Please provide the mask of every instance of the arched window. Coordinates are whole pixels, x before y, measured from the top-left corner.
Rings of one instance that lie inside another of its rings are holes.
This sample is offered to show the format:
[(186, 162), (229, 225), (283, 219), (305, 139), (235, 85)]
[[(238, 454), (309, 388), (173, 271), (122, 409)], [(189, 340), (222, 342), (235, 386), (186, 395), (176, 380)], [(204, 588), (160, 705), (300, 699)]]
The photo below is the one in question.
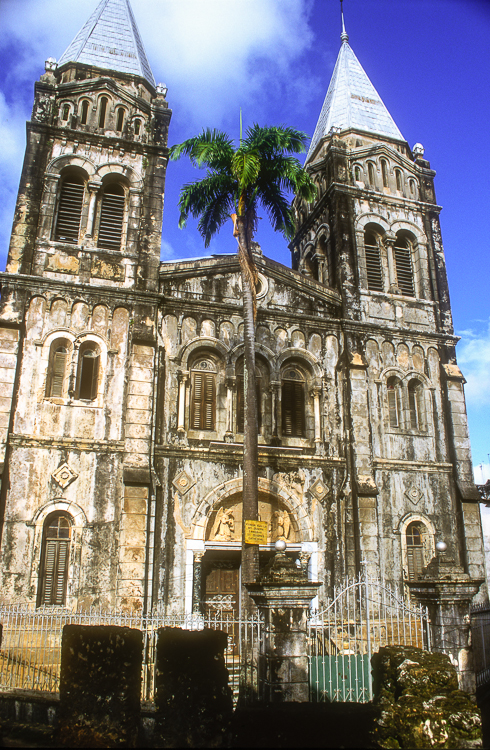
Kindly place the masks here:
[(80, 178), (69, 176), (61, 183), (54, 240), (77, 244), (78, 242), (81, 217), (84, 194), (84, 181)]
[(101, 97), (99, 105), (99, 128), (103, 128), (105, 125), (106, 116), (108, 100), (107, 97)]
[(286, 437), (305, 437), (305, 387), (304, 376), (296, 368), (286, 368), (282, 374), (281, 393), (282, 429), (282, 435)]
[(64, 605), (66, 601), (66, 595), (71, 534), (71, 518), (65, 513), (52, 513), (46, 520), (44, 527), (38, 601), (38, 606), (48, 605)]
[(141, 125), (141, 121), (137, 119), (137, 120), (134, 121), (134, 132), (137, 137), (140, 133)]
[[(244, 364), (242, 359), (237, 365), (236, 388), (237, 397), (236, 428), (238, 433), (244, 433), (245, 412), (244, 373)], [(260, 434), (262, 428), (262, 411), (261, 407), (262, 383), (261, 371), (256, 367), (255, 373), (256, 379), (256, 398), (257, 408), (258, 430)]]
[(194, 365), (191, 374), (191, 412), (190, 419), (191, 429), (196, 430), (207, 430), (211, 431), (215, 430), (216, 418), (216, 369), (214, 364), (211, 360), (205, 359), (197, 361)]
[(390, 428), (400, 428), (401, 403), (401, 385), (399, 379), (395, 377), (390, 377), (387, 382), (388, 406), (388, 410), (389, 424)]
[(102, 194), (97, 243), (98, 247), (114, 250), (120, 250), (121, 246), (124, 216), (125, 199), (124, 188), (118, 183), (107, 186)]
[(365, 231), (364, 236), (364, 243), (366, 266), (368, 289), (375, 291), (383, 291), (383, 280), (381, 263), (380, 250), (378, 240), (373, 231)]
[(48, 374), (46, 386), (46, 396), (54, 398), (62, 398), (66, 391), (65, 385), (66, 381), (67, 367), (69, 359), (69, 343), (65, 340), (58, 340), (52, 343), (50, 353), (48, 369)]
[(373, 187), (375, 186), (375, 172), (373, 164), (370, 162), (368, 162), (368, 177), (369, 185)]
[(118, 108), (117, 113), (117, 117), (116, 130), (117, 132), (121, 132), (123, 128), (124, 120), (124, 109), (122, 108)]
[(397, 191), (401, 192), (402, 190), (402, 175), (400, 171), (401, 170), (396, 169), (395, 172), (396, 183), (396, 187)]
[(413, 197), (415, 194), (415, 181), (412, 179), (410, 179), (409, 182), (410, 193)]
[(414, 521), (407, 526), (406, 533), (406, 548), (407, 554), (408, 580), (417, 580), (420, 576), (425, 566), (424, 561), (424, 552), (423, 537), (426, 530), (424, 526), (421, 522)]
[(413, 378), (408, 385), (408, 397), (410, 420), (410, 425), (411, 429), (419, 430), (423, 428), (423, 387), (421, 382)]
[(62, 115), (62, 119), (63, 121), (67, 121), (69, 117), (69, 114), (70, 108), (68, 104), (64, 104), (63, 106)]
[(87, 123), (88, 115), (89, 103), (86, 99), (82, 102), (81, 111), (81, 124), (85, 124)]
[(381, 161), (381, 165), (382, 175), (383, 187), (388, 187), (388, 172), (387, 163), (384, 159), (382, 160)]
[(359, 166), (355, 166), (354, 169), (354, 178), (356, 182), (360, 182), (361, 180), (361, 170)]
[(85, 342), (80, 348), (79, 354), (77, 380), (77, 398), (85, 400), (95, 400), (98, 393), (98, 387), (100, 355), (98, 346), (92, 342)]
[(403, 295), (414, 297), (415, 295), (413, 278), (412, 259), (412, 249), (411, 244), (407, 238), (399, 235), (398, 234), (394, 248), (394, 253), (397, 281), (397, 283)]

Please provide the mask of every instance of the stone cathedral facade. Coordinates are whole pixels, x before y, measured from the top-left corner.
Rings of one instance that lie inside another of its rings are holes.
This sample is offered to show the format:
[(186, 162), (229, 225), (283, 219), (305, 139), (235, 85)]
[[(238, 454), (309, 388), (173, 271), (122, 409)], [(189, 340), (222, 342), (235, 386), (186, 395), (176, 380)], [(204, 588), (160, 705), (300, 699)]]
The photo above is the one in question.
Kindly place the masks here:
[[(0, 398), (2, 482), (1, 590), (4, 600), (70, 608), (94, 605), (173, 612), (239, 608), (243, 418), (243, 329), (240, 272), (236, 256), (159, 262), (170, 118), (165, 87), (155, 84), (128, 0), (103, 0), (58, 62), (49, 59), (36, 89), (6, 271), (1, 276), (0, 341)], [(473, 484), (462, 375), (457, 365), (434, 176), (420, 144), (410, 149), (353, 52), (344, 31), (339, 56), (306, 161), (319, 190), (314, 204), (294, 203), (298, 231), (291, 245), (292, 269), (269, 259), (255, 246), (259, 273), (256, 362), (260, 431), (259, 461), (260, 519), (268, 523), (268, 543), (259, 549), (264, 564), (279, 537), (312, 578), (321, 582), (318, 606), (338, 583), (363, 570), (398, 584), (416, 580), (436, 554), (436, 542), (445, 541), (455, 566), (477, 582), (485, 576), (477, 490)]]

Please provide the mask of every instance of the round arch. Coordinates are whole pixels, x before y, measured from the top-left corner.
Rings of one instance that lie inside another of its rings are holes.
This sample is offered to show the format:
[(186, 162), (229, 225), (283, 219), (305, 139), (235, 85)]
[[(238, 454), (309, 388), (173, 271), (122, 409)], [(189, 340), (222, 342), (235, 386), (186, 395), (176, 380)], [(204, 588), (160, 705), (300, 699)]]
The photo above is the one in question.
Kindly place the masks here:
[[(259, 496), (269, 496), (284, 504), (289, 512), (293, 515), (298, 527), (299, 543), (313, 541), (313, 532), (311, 519), (303, 502), (293, 493), (286, 488), (273, 481), (263, 478), (259, 478)], [(228, 481), (216, 487), (199, 503), (191, 522), (191, 532), (190, 537), (205, 542), (206, 528), (212, 512), (221, 504), (242, 492), (243, 481), (240, 477)]]
[(217, 338), (207, 337), (197, 337), (183, 345), (176, 358), (177, 363), (186, 369), (188, 369), (189, 360), (194, 352), (200, 349), (205, 349), (213, 351), (222, 359), (226, 362), (230, 349)]

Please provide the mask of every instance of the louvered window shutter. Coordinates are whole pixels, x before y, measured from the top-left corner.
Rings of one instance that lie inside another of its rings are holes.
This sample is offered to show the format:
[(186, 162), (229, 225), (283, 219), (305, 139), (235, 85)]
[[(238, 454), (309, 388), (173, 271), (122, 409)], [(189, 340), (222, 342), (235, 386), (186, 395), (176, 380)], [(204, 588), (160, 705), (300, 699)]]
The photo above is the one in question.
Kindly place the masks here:
[(71, 243), (78, 243), (80, 223), (84, 192), (84, 185), (82, 181), (70, 179), (63, 182), (61, 186), (59, 205), (54, 239), (58, 241), (63, 241)]
[(407, 242), (402, 246), (395, 246), (394, 250), (397, 280), (398, 285), (404, 295), (414, 297), (413, 272), (411, 258), (411, 250)]
[(215, 375), (212, 373), (199, 372), (194, 374), (193, 385), (192, 412), (191, 419), (192, 429), (214, 430), (215, 426)]
[(54, 580), (52, 604), (61, 605), (64, 603), (65, 591), (66, 576), (68, 564), (68, 555), (69, 543), (66, 541), (57, 541), (57, 559), (56, 574)]
[(304, 388), (304, 383), (293, 381), (283, 381), (282, 388), (282, 431), (284, 436), (300, 437), (304, 437), (304, 413), (305, 409)]
[(48, 540), (46, 542), (44, 568), (44, 582), (42, 596), (42, 604), (51, 605), (52, 596), (54, 585), (56, 566), (57, 541)]
[(399, 426), (398, 402), (398, 398), (397, 387), (392, 385), (393, 386), (388, 386), (388, 396), (389, 418), (390, 427), (394, 427), (395, 428)]
[(52, 367), (50, 391), (50, 397), (63, 397), (63, 387), (67, 357), (67, 353), (65, 349), (61, 348), (54, 352)]
[(102, 196), (97, 245), (101, 248), (116, 250), (120, 250), (122, 237), (125, 198), (121, 187), (115, 186), (114, 188), (106, 190)]
[(365, 245), (365, 253), (368, 288), (371, 291), (383, 291), (383, 282), (379, 246)]
[(417, 580), (420, 576), (423, 570), (423, 548), (420, 546), (408, 546), (407, 549), (408, 575), (410, 580)]

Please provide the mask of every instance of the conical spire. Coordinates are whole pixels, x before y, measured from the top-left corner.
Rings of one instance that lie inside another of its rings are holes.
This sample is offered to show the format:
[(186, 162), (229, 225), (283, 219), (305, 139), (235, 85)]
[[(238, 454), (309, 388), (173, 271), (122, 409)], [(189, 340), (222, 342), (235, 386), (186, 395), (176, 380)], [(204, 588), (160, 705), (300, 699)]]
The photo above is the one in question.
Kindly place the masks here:
[(58, 67), (68, 62), (79, 62), (105, 69), (141, 76), (155, 87), (155, 82), (139, 33), (129, 1), (130, 0), (101, 0), (97, 8), (58, 61)]
[(358, 130), (403, 141), (405, 140), (350, 46), (342, 17), (342, 44), (324, 102), (309, 149), (306, 162), (314, 152), (320, 140), (329, 133), (332, 128), (343, 130)]

